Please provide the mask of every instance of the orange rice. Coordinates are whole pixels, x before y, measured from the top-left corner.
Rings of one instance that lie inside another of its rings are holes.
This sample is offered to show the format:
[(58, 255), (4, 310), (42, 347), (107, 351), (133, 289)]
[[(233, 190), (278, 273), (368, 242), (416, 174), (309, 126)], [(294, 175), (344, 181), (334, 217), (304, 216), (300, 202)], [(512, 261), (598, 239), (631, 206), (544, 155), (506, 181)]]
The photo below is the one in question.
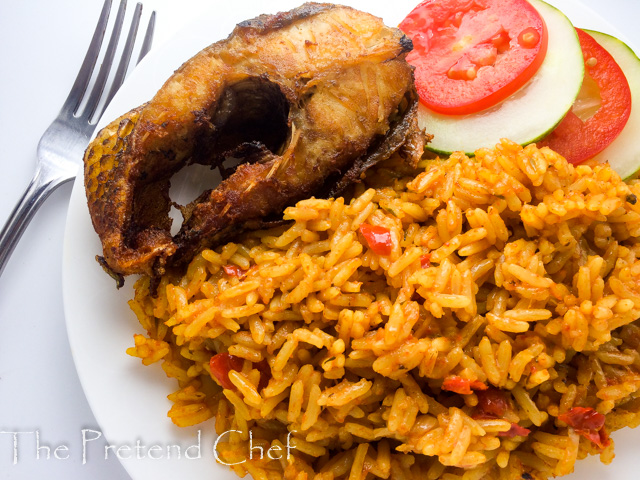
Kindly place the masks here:
[[(214, 250), (203, 250), (184, 272), (171, 272), (161, 279), (155, 296), (150, 293), (150, 278), (139, 279), (131, 306), (147, 334), (137, 336), (128, 353), (141, 358), (145, 365), (160, 362), (167, 375), (179, 381), (169, 416), (179, 426), (193, 425), (213, 417), (218, 434), (234, 430), (218, 448), (226, 464), (247, 458), (248, 442), (282, 453), (277, 460), (266, 458), (231, 466), (238, 475), (262, 479), (461, 479), (539, 479), (572, 473), (576, 459), (597, 453), (605, 464), (613, 458), (612, 430), (640, 423), (640, 324), (640, 203), (640, 184), (623, 182), (608, 165), (574, 167), (549, 149), (524, 148), (505, 140), (493, 149), (482, 149), (472, 159), (459, 152), (446, 159), (422, 160), (419, 171), (403, 177), (388, 164), (373, 171), (347, 204), (344, 199), (306, 199), (284, 211), (285, 227), (250, 234)], [(391, 237), (390, 254), (376, 255), (359, 228), (364, 224), (383, 227)], [(228, 371), (228, 388), (223, 389), (210, 370), (211, 357), (225, 352), (239, 359), (240, 368)], [(567, 420), (582, 411), (606, 422), (588, 430)], [(282, 455), (290, 441), (292, 455)]]

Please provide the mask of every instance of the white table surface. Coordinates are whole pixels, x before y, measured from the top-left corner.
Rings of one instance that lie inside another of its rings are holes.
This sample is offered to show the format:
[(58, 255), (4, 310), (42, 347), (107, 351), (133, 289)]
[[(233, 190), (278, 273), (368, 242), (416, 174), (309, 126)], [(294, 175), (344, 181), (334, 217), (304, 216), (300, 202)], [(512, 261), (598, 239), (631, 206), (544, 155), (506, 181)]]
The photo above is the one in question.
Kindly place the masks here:
[[(115, 458), (93, 458), (83, 464), (81, 440), (83, 429), (100, 430), (87, 402), (74, 367), (65, 328), (61, 281), (61, 258), (65, 217), (72, 184), (66, 184), (56, 191), (36, 214), (0, 278), (0, 458), (0, 479), (128, 479), (128, 475)], [(82, 60), (102, 4), (102, 0), (24, 0), (20, 1), (0, 0), (0, 172), (0, 224), (5, 220), (30, 179), (34, 168), (36, 146), (42, 133), (56, 115), (66, 96)], [(204, 6), (220, 0), (145, 0), (145, 12), (157, 11), (155, 46), (166, 40)], [(640, 3), (636, 0), (580, 0), (618, 28), (636, 48), (640, 46)], [(16, 435), (18, 459), (14, 458), (14, 434), (1, 432), (27, 432)], [(37, 450), (37, 439), (40, 446), (49, 446), (51, 457), (47, 460), (47, 449)], [(68, 447), (58, 450), (58, 459), (54, 458), (54, 450), (60, 446)]]

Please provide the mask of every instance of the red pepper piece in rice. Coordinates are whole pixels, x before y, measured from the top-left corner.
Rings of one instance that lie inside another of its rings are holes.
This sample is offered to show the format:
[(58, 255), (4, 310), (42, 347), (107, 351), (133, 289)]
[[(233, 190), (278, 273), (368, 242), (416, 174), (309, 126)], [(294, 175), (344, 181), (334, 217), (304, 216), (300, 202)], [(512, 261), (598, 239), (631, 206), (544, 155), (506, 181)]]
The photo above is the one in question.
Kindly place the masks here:
[(444, 379), (442, 386), (442, 390), (451, 391), (463, 395), (470, 395), (475, 390), (485, 390), (489, 387), (481, 382), (476, 380), (472, 381), (455, 375), (451, 375)]
[(490, 388), (483, 391), (477, 392), (478, 402), (478, 415), (497, 418), (503, 418), (505, 414), (510, 408), (509, 403), (504, 392), (496, 388)]
[(604, 426), (605, 422), (605, 416), (592, 408), (588, 407), (574, 407), (567, 412), (558, 416), (558, 419), (574, 429), (576, 433), (586, 438), (602, 449), (606, 448), (611, 442), (607, 432)]
[(230, 265), (228, 264), (229, 265), (224, 265), (223, 268), (226, 274), (233, 277), (242, 278), (246, 275), (246, 271), (239, 267), (239, 266), (231, 264)]
[(516, 423), (511, 423), (511, 427), (508, 431), (504, 432), (497, 432), (497, 436), (512, 438), (518, 436), (528, 436), (531, 430), (523, 427)]
[(229, 378), (229, 372), (232, 370), (241, 371), (243, 366), (244, 360), (241, 358), (230, 354), (226, 352), (222, 352), (212, 356), (210, 360), (210, 369), (212, 377), (225, 389), (235, 389), (235, 387)]
[(365, 239), (366, 242), (370, 249), (376, 254), (385, 256), (390, 254), (392, 249), (392, 243), (390, 230), (387, 228), (364, 223), (360, 225), (359, 230)]
[[(244, 359), (230, 354), (226, 352), (222, 352), (211, 357), (210, 362), (210, 370), (213, 377), (223, 388), (228, 389), (235, 390), (236, 388), (229, 378), (230, 370), (241, 371), (244, 363)], [(260, 378), (258, 386), (259, 391), (266, 387), (272, 376), (270, 366), (265, 358), (259, 362), (252, 363), (252, 367), (256, 369), (260, 372)]]
[(259, 362), (253, 364), (253, 367), (260, 372), (260, 379), (258, 385), (258, 391), (260, 391), (268, 385), (269, 381), (272, 377), (272, 374), (270, 366), (267, 360), (265, 358)]

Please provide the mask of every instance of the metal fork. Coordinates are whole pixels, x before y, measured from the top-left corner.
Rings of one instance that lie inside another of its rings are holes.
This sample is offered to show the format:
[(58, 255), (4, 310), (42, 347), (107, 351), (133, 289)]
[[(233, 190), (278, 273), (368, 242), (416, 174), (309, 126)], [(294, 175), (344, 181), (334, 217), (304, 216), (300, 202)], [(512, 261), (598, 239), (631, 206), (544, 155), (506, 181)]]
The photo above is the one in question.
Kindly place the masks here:
[[(102, 63), (82, 111), (80, 107), (84, 99), (98, 59), (112, 6), (112, 0), (105, 0), (95, 31), (79, 72), (68, 96), (59, 114), (40, 139), (37, 150), (38, 161), (33, 178), (9, 217), (0, 234), (0, 275), (20, 238), (36, 211), (51, 193), (59, 186), (75, 178), (85, 149), (102, 113), (125, 79), (134, 47), (142, 12), (142, 4), (138, 3), (135, 8), (127, 37), (118, 66), (107, 94), (104, 93), (115, 55), (125, 16), (126, 0), (121, 0), (113, 28)], [(137, 62), (143, 58), (151, 47), (155, 25), (155, 12), (152, 11)]]

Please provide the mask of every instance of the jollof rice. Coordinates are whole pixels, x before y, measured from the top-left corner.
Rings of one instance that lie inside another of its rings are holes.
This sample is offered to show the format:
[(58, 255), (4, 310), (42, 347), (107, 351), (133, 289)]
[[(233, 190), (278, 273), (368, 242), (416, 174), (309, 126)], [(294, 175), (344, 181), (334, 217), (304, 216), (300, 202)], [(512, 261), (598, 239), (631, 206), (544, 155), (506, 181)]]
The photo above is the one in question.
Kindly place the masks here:
[[(180, 389), (168, 397), (175, 403), (168, 414), (178, 426), (192, 425), (214, 417), (217, 433), (232, 431), (219, 446), (220, 456), (227, 464), (246, 458), (250, 432), (253, 444), (281, 453), (278, 460), (264, 458), (231, 466), (240, 477), (250, 473), (255, 479), (520, 479), (539, 479), (572, 473), (576, 459), (597, 453), (605, 464), (613, 459), (612, 430), (640, 424), (640, 294), (640, 185), (624, 183), (608, 165), (574, 166), (547, 148), (524, 147), (503, 140), (495, 149), (479, 150), (472, 159), (459, 152), (446, 159), (423, 160), (416, 175), (403, 177), (386, 166), (372, 173), (347, 204), (344, 199), (306, 199), (285, 211), (286, 226), (245, 235), (240, 242), (201, 252), (184, 271), (166, 274), (152, 295), (149, 278), (139, 279), (131, 306), (148, 335), (135, 335), (135, 346), (127, 351), (149, 365), (160, 360), (167, 375), (177, 379)], [(374, 241), (363, 236), (363, 225), (376, 227), (390, 243), (388, 252), (378, 253)], [(226, 369), (211, 371), (212, 357), (228, 361)], [(290, 458), (284, 454), (288, 440), (293, 447)]]

